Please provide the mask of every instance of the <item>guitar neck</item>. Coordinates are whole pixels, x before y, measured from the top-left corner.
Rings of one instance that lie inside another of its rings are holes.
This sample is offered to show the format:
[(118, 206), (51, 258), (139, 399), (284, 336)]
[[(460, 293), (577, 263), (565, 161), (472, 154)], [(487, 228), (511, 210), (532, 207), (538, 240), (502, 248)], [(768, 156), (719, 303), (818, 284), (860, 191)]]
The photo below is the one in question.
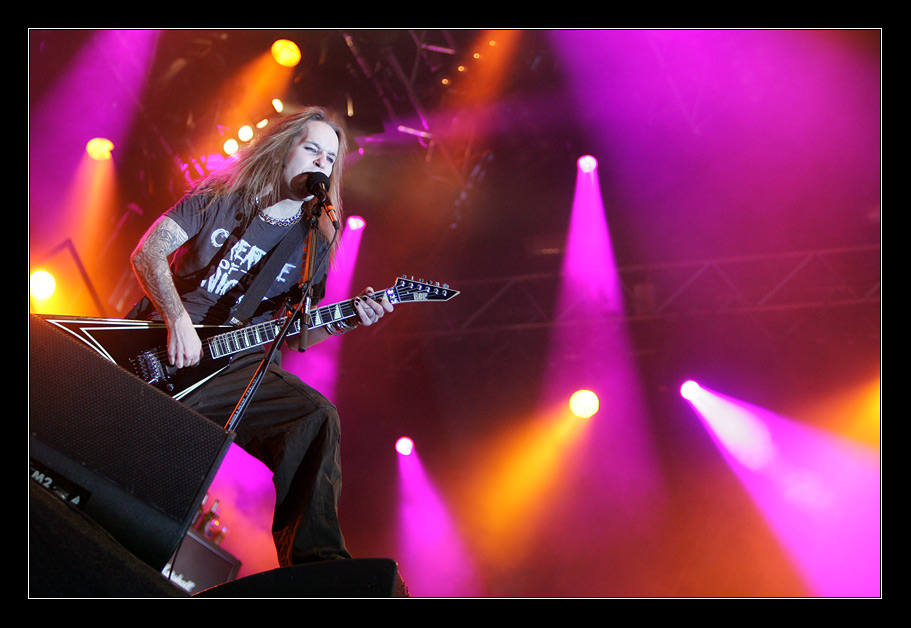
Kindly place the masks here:
[[(284, 324), (283, 320), (277, 319), (251, 325), (210, 337), (205, 343), (212, 358), (219, 358), (272, 342), (279, 334)], [(307, 328), (312, 330), (355, 316), (354, 299), (311, 309), (309, 313), (310, 323)], [(301, 333), (302, 320), (299, 316), (287, 332), (288, 337)], [(384, 293), (376, 293), (374, 299), (384, 299)]]
[[(277, 338), (284, 324), (283, 320), (272, 320), (229, 331), (209, 338), (205, 343), (211, 358), (219, 358), (271, 342)], [(433, 284), (403, 277), (397, 281), (395, 286), (375, 293), (371, 296), (375, 301), (387, 300), (394, 305), (409, 302), (438, 302), (447, 301), (458, 295), (459, 291), (451, 289), (448, 285)], [(308, 329), (314, 329), (355, 316), (354, 298), (344, 301), (311, 309), (308, 316), (309, 322)], [(301, 329), (301, 320), (299, 316), (288, 331), (288, 335), (300, 334)]]

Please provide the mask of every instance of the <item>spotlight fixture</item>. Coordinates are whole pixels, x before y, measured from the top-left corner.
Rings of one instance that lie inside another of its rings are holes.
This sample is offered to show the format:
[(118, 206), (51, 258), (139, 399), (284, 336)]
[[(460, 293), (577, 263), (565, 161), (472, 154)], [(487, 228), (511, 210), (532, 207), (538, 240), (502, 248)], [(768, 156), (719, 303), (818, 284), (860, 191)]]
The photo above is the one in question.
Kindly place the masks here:
[(285, 67), (294, 67), (301, 61), (301, 52), (298, 46), (292, 41), (285, 39), (279, 39), (273, 43), (271, 50), (272, 55), (276, 62)]
[(596, 394), (590, 390), (579, 390), (572, 395), (569, 402), (570, 409), (575, 415), (581, 418), (589, 418), (598, 412), (599, 406), (599, 400)]
[(247, 142), (253, 138), (254, 133), (252, 127), (249, 125), (243, 125), (238, 131), (238, 139), (242, 142)]
[(699, 396), (701, 392), (701, 388), (697, 382), (689, 380), (681, 384), (680, 393), (682, 397), (688, 400), (692, 400)]
[(585, 173), (592, 173), (597, 169), (598, 165), (598, 161), (594, 156), (590, 155), (584, 155), (577, 160), (577, 164), (580, 170)]
[(395, 448), (398, 453), (402, 455), (409, 455), (413, 452), (414, 448), (414, 444), (411, 438), (405, 437), (401, 437), (396, 441)]
[(48, 299), (56, 292), (56, 280), (49, 272), (42, 270), (38, 270), (31, 274), (29, 281), (30, 296), (37, 301), (43, 301)]
[(98, 161), (102, 161), (111, 159), (111, 153), (114, 147), (113, 143), (109, 140), (104, 138), (93, 138), (86, 144), (86, 151), (91, 158)]

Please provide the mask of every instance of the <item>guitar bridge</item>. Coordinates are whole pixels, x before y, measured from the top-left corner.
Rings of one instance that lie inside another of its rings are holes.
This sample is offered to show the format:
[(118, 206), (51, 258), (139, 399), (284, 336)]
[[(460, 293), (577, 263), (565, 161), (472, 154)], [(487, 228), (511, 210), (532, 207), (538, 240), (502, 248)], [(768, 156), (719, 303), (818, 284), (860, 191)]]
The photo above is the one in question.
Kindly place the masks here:
[(149, 384), (155, 384), (164, 381), (168, 378), (168, 374), (162, 362), (152, 350), (145, 351), (129, 360), (131, 366), (135, 374)]

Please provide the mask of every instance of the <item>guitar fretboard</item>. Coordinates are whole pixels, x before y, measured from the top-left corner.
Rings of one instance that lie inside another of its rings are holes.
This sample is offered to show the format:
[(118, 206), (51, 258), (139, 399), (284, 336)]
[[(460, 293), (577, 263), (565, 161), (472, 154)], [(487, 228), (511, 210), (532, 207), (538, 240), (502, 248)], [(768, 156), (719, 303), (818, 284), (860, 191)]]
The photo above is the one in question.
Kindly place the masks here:
[[(205, 343), (212, 359), (222, 357), (271, 342), (277, 337), (283, 324), (282, 320), (272, 320), (251, 325), (211, 337)], [(458, 291), (452, 290), (448, 287), (402, 278), (395, 286), (375, 293), (370, 297), (376, 300), (387, 300), (393, 304), (422, 301), (446, 301), (457, 295)], [(310, 323), (307, 329), (314, 329), (356, 316), (354, 298), (344, 301), (311, 309), (309, 313)], [(288, 332), (288, 336), (300, 334), (301, 320), (297, 319)]]
[[(211, 357), (216, 358), (222, 357), (271, 342), (277, 337), (283, 324), (282, 320), (272, 320), (251, 325), (214, 336), (207, 341), (207, 347)], [(310, 310), (310, 317), (311, 323), (307, 328), (315, 329), (356, 315), (352, 299), (344, 302), (316, 308)], [(289, 330), (287, 335), (291, 336), (301, 333), (301, 319), (296, 319)]]

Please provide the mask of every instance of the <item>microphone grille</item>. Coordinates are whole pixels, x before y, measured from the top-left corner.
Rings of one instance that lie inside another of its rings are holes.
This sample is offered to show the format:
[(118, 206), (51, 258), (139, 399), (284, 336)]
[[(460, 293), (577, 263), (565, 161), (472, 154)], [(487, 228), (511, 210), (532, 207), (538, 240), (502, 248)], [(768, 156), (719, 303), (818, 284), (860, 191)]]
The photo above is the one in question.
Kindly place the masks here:
[(320, 172), (314, 172), (309, 175), (307, 181), (307, 187), (310, 192), (313, 193), (320, 190), (320, 188), (324, 188), (324, 190), (328, 190), (330, 186), (330, 180), (328, 176)]

